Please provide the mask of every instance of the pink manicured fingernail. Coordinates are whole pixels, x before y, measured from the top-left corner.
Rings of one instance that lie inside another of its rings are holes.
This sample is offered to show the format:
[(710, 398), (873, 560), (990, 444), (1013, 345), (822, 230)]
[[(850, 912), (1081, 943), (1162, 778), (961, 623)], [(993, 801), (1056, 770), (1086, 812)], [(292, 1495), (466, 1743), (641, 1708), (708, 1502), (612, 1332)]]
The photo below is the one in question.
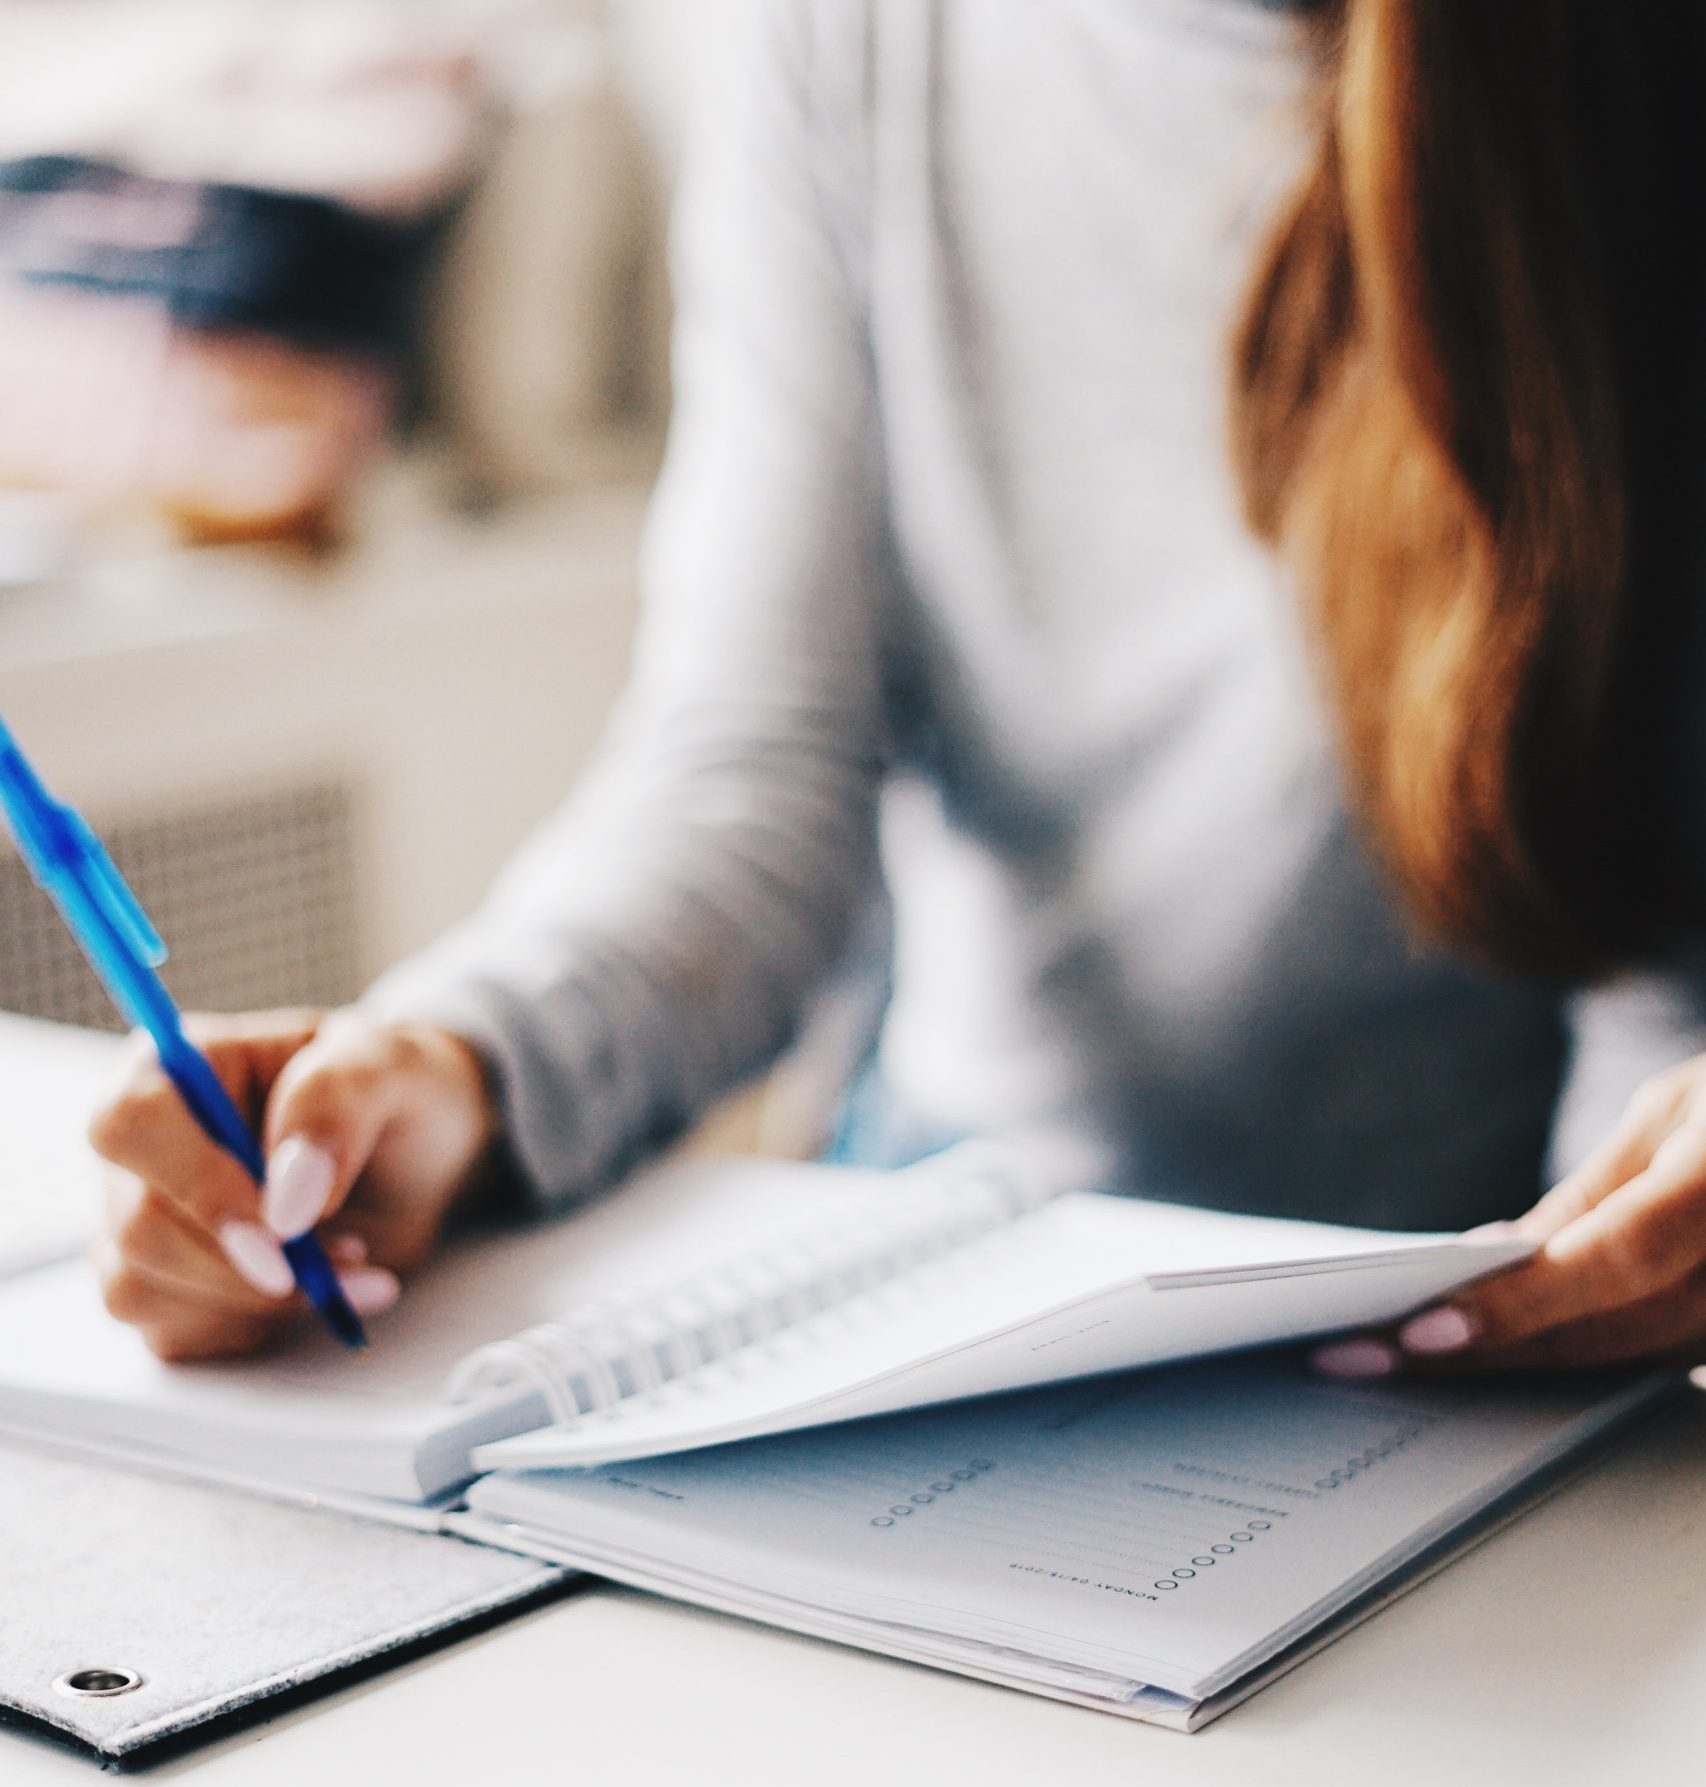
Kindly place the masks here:
[(1466, 1311), (1452, 1306), (1440, 1306), (1426, 1311), (1410, 1320), (1399, 1330), (1398, 1339), (1405, 1351), (1418, 1354), (1444, 1354), (1464, 1348), (1476, 1337), (1476, 1325)]
[(1398, 1361), (1395, 1351), (1385, 1343), (1370, 1339), (1354, 1339), (1330, 1343), (1315, 1349), (1310, 1355), (1310, 1363), (1315, 1370), (1326, 1376), (1347, 1379), (1369, 1379), (1387, 1376), (1395, 1371)]
[(323, 1215), (335, 1181), (336, 1166), (329, 1153), (295, 1135), (282, 1141), (269, 1159), (261, 1212), (270, 1229), (281, 1239), (290, 1240), (310, 1231)]
[(265, 1295), (277, 1298), (289, 1296), (295, 1288), (293, 1276), (276, 1237), (258, 1224), (232, 1221), (225, 1224), (218, 1233), (221, 1245), (232, 1266), (251, 1287)]
[(353, 1308), (362, 1316), (375, 1316), (391, 1309), (399, 1300), (401, 1289), (400, 1281), (394, 1273), (378, 1267), (360, 1267), (341, 1272), (338, 1279)]

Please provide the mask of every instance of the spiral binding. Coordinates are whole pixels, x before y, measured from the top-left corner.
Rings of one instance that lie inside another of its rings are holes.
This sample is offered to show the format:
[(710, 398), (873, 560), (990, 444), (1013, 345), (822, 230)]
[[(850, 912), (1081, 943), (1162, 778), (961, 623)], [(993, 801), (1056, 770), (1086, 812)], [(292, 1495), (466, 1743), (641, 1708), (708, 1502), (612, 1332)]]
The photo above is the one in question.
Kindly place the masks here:
[(553, 1424), (567, 1428), (592, 1415), (615, 1414), (628, 1399), (690, 1382), (698, 1372), (802, 1327), (1010, 1222), (1050, 1198), (1058, 1187), (1024, 1182), (994, 1150), (978, 1144), (966, 1144), (907, 1172), (940, 1180), (877, 1234), (846, 1219), (816, 1227), (648, 1296), (594, 1305), (565, 1320), (541, 1324), (473, 1352), (453, 1373), (447, 1392), (455, 1403), (488, 1394), (530, 1389), (540, 1394)]

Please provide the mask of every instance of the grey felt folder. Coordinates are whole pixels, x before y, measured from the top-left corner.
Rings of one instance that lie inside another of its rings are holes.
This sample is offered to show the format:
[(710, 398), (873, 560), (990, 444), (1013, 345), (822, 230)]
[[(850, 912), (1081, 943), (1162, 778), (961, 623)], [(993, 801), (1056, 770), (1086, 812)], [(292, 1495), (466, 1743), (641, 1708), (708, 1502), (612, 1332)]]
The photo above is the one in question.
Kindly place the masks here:
[(0, 1449), (0, 1715), (47, 1727), (109, 1759), (132, 1758), (214, 1722), (557, 1591), (571, 1573), (559, 1567), (475, 1546), (435, 1532), (410, 1530), (11, 1446)]

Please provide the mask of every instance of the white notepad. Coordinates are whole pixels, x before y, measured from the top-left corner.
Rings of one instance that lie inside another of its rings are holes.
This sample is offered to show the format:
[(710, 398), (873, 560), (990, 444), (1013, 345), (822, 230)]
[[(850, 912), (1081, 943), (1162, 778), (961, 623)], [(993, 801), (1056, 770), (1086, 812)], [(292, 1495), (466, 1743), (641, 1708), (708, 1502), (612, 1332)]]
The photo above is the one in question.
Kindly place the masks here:
[(102, 1168), (84, 1138), (101, 1091), (116, 1079), (121, 1039), (68, 1026), (0, 1013), (0, 1255), (0, 1277), (55, 1258), (71, 1256), (85, 1245), (98, 1223)]
[(487, 1476), (470, 1491), (471, 1515), (451, 1519), (466, 1534), (746, 1617), (1181, 1728), (1195, 1728), (1357, 1615), (1376, 1606), (1564, 1460), (1677, 1386), (1674, 1376), (1613, 1385), (1348, 1386), (1314, 1379), (1295, 1357), (1266, 1354), (1042, 1390), (805, 1434), (591, 1469)]
[(593, 1463), (668, 1452), (1390, 1319), (1522, 1254), (1521, 1244), (1396, 1235), (1213, 1213), (1056, 1189), (1031, 1162), (972, 1145), (895, 1175), (760, 1161), (682, 1163), (649, 1175), (571, 1222), (457, 1245), (412, 1289), (365, 1354), (347, 1355), (316, 1331), (270, 1360), (167, 1369), (102, 1310), (87, 1267), (65, 1263), (0, 1284), (0, 1426), (168, 1460), (208, 1474), (419, 1503), (500, 1464)]

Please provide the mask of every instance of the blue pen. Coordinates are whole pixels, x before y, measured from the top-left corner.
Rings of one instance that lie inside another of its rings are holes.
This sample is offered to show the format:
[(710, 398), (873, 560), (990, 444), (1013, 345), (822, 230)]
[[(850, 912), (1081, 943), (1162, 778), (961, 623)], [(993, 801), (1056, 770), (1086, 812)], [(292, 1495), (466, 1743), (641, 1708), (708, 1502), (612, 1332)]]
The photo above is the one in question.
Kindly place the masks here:
[[(207, 1059), (185, 1035), (179, 1010), (155, 970), (167, 958), (166, 948), (95, 834), (76, 810), (52, 798), (0, 717), (0, 801), (22, 855), (36, 881), (52, 899), (126, 1021), (151, 1035), (162, 1066), (205, 1133), (241, 1163), (258, 1185), (264, 1183), (265, 1163), (259, 1144)], [(333, 1334), (348, 1347), (363, 1347), (366, 1335), (321, 1245), (310, 1233), (281, 1244), (297, 1284)]]

